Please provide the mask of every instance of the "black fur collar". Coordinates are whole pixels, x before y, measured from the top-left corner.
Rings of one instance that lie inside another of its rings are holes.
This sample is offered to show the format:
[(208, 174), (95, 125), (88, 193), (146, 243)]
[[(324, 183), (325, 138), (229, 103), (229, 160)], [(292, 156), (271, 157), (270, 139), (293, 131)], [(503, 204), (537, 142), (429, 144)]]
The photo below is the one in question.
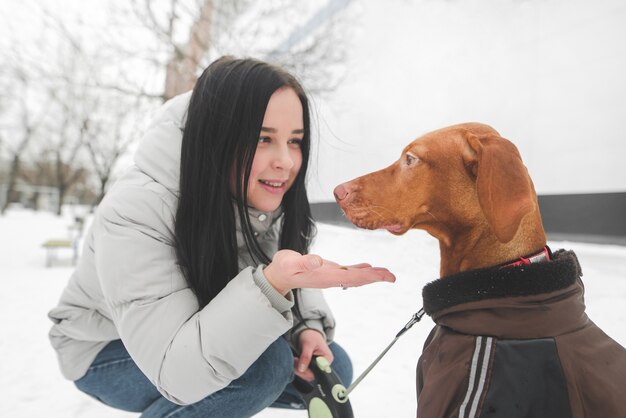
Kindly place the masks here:
[(546, 293), (562, 289), (571, 285), (583, 274), (575, 254), (571, 251), (559, 250), (553, 254), (553, 261), (520, 266), (503, 268), (497, 267), (467, 271), (436, 280), (426, 285), (422, 291), (425, 312), (430, 315), (440, 310), (464, 303), (488, 299), (517, 296), (525, 296)]

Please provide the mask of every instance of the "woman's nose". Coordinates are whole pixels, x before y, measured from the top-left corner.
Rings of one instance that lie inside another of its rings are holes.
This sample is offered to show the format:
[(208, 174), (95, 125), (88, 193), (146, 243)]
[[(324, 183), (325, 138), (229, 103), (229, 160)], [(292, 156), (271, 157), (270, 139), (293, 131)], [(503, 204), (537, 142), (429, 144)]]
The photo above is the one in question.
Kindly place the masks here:
[(287, 170), (291, 169), (294, 165), (294, 160), (291, 154), (289, 149), (286, 147), (280, 147), (276, 151), (273, 160), (273, 167), (277, 169), (283, 169)]

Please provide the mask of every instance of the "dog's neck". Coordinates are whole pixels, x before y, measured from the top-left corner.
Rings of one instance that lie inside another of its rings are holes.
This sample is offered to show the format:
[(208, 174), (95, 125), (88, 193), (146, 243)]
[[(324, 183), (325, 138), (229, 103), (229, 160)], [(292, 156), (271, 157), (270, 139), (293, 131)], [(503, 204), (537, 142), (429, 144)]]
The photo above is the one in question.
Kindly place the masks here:
[(495, 235), (484, 223), (470, 228), (453, 231), (427, 231), (439, 240), (441, 261), (440, 266), (440, 277), (445, 277), (449, 275), (475, 269), (497, 266), (529, 254), (540, 251), (546, 244), (546, 238), (541, 219), (538, 215), (532, 214), (523, 219), (517, 233), (511, 241), (505, 243), (499, 242)]

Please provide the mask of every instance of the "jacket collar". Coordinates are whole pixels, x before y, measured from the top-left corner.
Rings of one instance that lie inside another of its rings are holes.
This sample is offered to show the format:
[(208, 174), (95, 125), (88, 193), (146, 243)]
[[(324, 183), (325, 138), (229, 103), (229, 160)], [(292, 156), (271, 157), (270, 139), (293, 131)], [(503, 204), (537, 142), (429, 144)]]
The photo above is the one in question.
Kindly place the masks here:
[(561, 250), (553, 253), (553, 261), (507, 268), (498, 267), (468, 271), (442, 278), (428, 284), (423, 288), (424, 309), (438, 325), (446, 326), (460, 332), (475, 335), (491, 335), (503, 338), (524, 338), (552, 336), (583, 325), (588, 320), (584, 312), (585, 308), (583, 299), (584, 291), (580, 278), (583, 274), (574, 252)]
[[(280, 207), (272, 212), (262, 212), (254, 208), (248, 208), (248, 213), (254, 237), (265, 255), (271, 258), (278, 251), (281, 226), (282, 210)], [(242, 229), (239, 215), (236, 205), (235, 207), (236, 235), (237, 245), (239, 249), (239, 258), (238, 262), (240, 270), (251, 265), (257, 265), (263, 262), (252, 255), (246, 243)]]
[[(280, 207), (274, 211), (270, 212), (264, 212), (252, 207), (248, 207), (248, 214), (252, 228), (252, 232), (257, 236), (262, 236), (267, 233), (280, 218), (283, 212), (282, 207)], [(238, 233), (238, 242), (239, 240), (239, 236), (242, 231), (242, 228), (236, 205), (234, 205), (236, 226), (236, 229)]]

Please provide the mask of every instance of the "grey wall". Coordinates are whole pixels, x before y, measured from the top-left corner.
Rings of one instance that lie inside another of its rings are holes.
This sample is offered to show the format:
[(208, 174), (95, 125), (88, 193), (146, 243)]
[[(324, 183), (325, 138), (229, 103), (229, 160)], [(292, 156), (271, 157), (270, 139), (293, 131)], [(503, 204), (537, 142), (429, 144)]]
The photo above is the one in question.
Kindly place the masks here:
[[(550, 240), (570, 240), (575, 241), (626, 245), (626, 193), (599, 193), (597, 194), (541, 195), (538, 198), (545, 230)], [(354, 227), (345, 217), (335, 202), (320, 202), (312, 204), (313, 217), (318, 221), (350, 227)]]

